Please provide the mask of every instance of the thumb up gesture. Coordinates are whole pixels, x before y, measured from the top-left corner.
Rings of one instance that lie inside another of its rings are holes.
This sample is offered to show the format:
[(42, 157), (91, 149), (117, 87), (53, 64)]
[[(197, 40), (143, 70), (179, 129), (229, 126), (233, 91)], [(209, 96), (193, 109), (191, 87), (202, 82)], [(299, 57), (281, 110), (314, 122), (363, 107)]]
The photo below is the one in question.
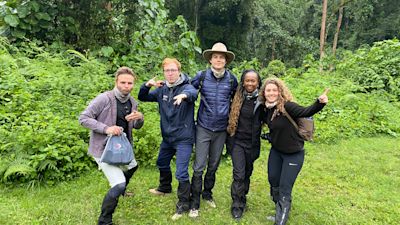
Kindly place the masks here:
[(330, 89), (328, 88), (322, 93), (323, 94), (319, 96), (318, 99), (320, 103), (327, 104), (328, 102), (328, 98), (327, 94), (329, 93)]

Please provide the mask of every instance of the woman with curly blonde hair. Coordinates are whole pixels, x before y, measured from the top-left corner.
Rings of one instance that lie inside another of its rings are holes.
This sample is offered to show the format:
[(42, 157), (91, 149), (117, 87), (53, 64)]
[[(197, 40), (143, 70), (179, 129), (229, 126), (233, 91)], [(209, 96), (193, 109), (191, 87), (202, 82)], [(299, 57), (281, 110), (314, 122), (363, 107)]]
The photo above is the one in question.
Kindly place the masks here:
[(286, 112), (295, 120), (301, 117), (309, 117), (322, 110), (324, 106), (329, 102), (327, 97), (328, 89), (310, 106), (306, 107), (301, 106), (294, 102), (292, 95), (282, 80), (275, 78), (269, 78), (264, 83), (260, 91), (260, 99), (265, 100), (266, 114), (263, 121), (269, 126), (269, 139), (271, 146), (268, 162), (268, 178), (270, 186), (271, 197), (275, 204), (276, 212), (275, 217), (269, 217), (270, 219), (275, 220), (275, 224), (283, 225), (287, 222), (291, 205), (291, 193), (296, 179), (302, 167), (304, 160), (304, 140), (301, 138), (296, 129), (286, 116)]
[(242, 74), (241, 80), (234, 97), (231, 108), (227, 130), (233, 143), (233, 147), (231, 150), (231, 155), (233, 166), (233, 180), (231, 188), (231, 193), (232, 201), (231, 212), (234, 219), (240, 219), (246, 206), (246, 196), (249, 191), (250, 179), (253, 169), (253, 162), (259, 157), (260, 151), (260, 137), (262, 120), (265, 116), (265, 108), (263, 102), (258, 101), (258, 95), (261, 82), (261, 78), (255, 70), (245, 70)]

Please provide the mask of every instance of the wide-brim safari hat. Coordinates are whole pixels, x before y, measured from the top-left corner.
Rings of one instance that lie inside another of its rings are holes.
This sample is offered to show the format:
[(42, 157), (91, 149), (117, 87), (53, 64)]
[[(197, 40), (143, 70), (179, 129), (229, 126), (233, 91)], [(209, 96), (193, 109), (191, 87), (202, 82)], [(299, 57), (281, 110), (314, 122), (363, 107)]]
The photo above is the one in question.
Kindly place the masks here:
[(208, 61), (210, 61), (211, 57), (213, 53), (223, 53), (226, 55), (226, 59), (227, 63), (228, 64), (234, 60), (235, 56), (236, 55), (232, 52), (227, 50), (227, 47), (222, 43), (218, 42), (213, 45), (212, 49), (208, 49), (203, 52), (203, 57)]

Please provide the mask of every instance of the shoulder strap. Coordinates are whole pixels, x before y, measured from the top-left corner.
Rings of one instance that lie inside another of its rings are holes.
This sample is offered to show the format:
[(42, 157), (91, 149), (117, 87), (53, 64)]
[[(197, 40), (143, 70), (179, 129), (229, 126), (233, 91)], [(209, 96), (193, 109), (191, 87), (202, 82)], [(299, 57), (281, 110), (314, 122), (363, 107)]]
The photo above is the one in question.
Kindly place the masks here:
[(201, 73), (199, 81), (199, 93), (201, 91), (203, 84), (206, 74), (206, 70), (202, 70), (204, 71), (201, 71)]
[(290, 115), (291, 114), (287, 113), (286, 109), (284, 107), (284, 112), (283, 113), (293, 125), (296, 129), (297, 130), (299, 130), (299, 128), (297, 124)]
[(233, 100), (233, 94), (234, 90), (233, 89), (234, 83), (234, 79), (231, 77), (233, 76), (229, 70), (227, 70), (229, 78), (231, 90), (230, 95)]

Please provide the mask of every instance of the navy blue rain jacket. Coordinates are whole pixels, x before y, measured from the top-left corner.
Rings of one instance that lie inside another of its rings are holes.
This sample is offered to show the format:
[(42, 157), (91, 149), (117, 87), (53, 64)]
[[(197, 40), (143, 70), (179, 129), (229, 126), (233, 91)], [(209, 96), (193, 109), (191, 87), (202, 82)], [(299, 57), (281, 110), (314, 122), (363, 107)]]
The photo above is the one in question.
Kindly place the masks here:
[[(139, 101), (152, 102), (158, 102), (159, 106), (160, 119), (160, 123), (163, 140), (169, 143), (189, 144), (193, 144), (195, 140), (194, 108), (197, 97), (197, 90), (189, 83), (189, 79), (185, 74), (181, 74), (184, 78), (184, 82), (178, 86), (170, 88), (165, 85), (150, 92), (150, 88), (145, 86), (145, 82), (141, 87), (138, 96)], [(186, 94), (187, 98), (182, 101), (180, 105), (176, 105), (172, 104), (176, 101), (172, 98), (180, 94)]]
[[(213, 74), (212, 69), (207, 69), (200, 91), (201, 97), (200, 105), (198, 110), (197, 119), (197, 124), (209, 130), (214, 132), (221, 131), (225, 131), (227, 127), (231, 100), (238, 85), (237, 78), (226, 69), (225, 74), (221, 79), (217, 79)], [(201, 77), (202, 72), (200, 70), (192, 80), (191, 83), (196, 89), (199, 89)]]

